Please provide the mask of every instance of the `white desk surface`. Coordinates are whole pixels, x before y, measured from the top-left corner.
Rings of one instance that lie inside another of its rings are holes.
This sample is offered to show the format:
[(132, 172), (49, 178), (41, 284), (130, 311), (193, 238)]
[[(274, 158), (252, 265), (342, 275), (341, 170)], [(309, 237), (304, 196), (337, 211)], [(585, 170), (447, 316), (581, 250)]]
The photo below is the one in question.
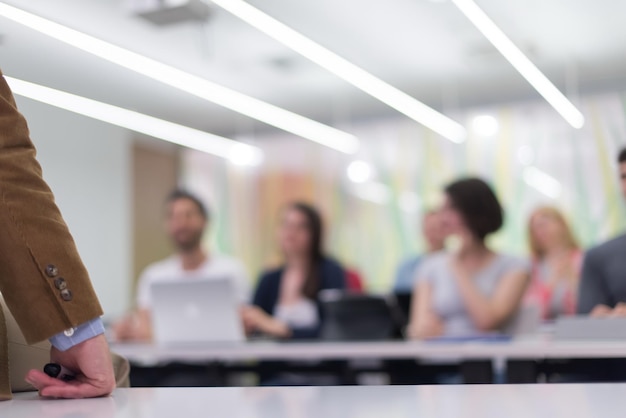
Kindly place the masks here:
[(17, 395), (14, 400), (0, 403), (0, 416), (14, 418), (206, 418), (214, 417), (243, 418), (375, 418), (418, 417), (459, 418), (468, 417), (485, 418), (518, 417), (575, 418), (619, 416), (626, 408), (626, 384), (593, 384), (571, 385), (527, 385), (403, 386), (364, 386), (276, 388), (153, 388), (119, 389), (109, 398), (82, 400), (46, 400), (38, 398), (35, 393)]
[(285, 343), (257, 342), (233, 344), (162, 346), (148, 344), (113, 344), (111, 349), (136, 364), (150, 365), (175, 361), (188, 362), (264, 360), (345, 359), (349, 360), (368, 359), (388, 359), (409, 358), (471, 360), (496, 359), (597, 358), (612, 358), (626, 357), (626, 341), (552, 341), (548, 339), (535, 338), (515, 340), (507, 342), (453, 342), (440, 343), (392, 341), (388, 342), (349, 342), (341, 343), (319, 342)]

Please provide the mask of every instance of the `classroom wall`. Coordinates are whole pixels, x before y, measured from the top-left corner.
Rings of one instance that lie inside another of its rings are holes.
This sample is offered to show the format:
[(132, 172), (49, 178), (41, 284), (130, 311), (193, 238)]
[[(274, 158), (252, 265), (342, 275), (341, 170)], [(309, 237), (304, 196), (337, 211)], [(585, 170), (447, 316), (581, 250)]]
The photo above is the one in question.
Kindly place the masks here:
[(62, 213), (69, 226), (105, 311), (105, 318), (117, 316), (128, 307), (131, 282), (132, 255), (131, 200), (131, 179), (130, 164), (132, 140), (129, 131), (71, 113), (27, 99), (16, 97), (18, 107), (27, 118), (45, 179), (53, 190)]

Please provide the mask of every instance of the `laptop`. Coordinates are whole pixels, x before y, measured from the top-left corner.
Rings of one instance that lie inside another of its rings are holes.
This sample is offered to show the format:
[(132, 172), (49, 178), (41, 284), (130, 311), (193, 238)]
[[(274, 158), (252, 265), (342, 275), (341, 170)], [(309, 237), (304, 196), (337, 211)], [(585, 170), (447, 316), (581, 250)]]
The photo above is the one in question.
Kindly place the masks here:
[(198, 343), (226, 343), (241, 342), (245, 340), (245, 336), (238, 310), (239, 306), (233, 282), (227, 278), (214, 280), (185, 280), (161, 282), (154, 283), (151, 288), (153, 305), (152, 312), (153, 330), (155, 342), (162, 345), (168, 345)]
[(557, 319), (554, 326), (555, 330), (555, 340), (626, 340), (626, 318), (594, 318), (584, 315), (576, 315), (578, 316), (562, 317)]

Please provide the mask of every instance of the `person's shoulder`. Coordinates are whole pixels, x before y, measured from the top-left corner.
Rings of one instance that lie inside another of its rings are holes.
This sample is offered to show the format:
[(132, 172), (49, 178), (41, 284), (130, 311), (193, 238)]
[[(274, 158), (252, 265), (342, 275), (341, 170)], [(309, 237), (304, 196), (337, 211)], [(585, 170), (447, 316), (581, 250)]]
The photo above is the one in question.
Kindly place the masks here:
[(345, 271), (345, 269), (338, 260), (328, 256), (324, 256), (321, 262), (322, 268), (324, 269), (338, 271)]
[(626, 234), (623, 234), (607, 241), (592, 248), (587, 251), (586, 257), (595, 258), (602, 258), (605, 256), (612, 256), (617, 253), (623, 254), (626, 249)]
[(282, 275), (284, 269), (283, 265), (278, 267), (274, 267), (268, 268), (262, 271), (259, 277), (259, 283), (264, 282), (266, 282), (279, 281)]
[(145, 267), (141, 275), (143, 277), (157, 277), (164, 274), (169, 274), (172, 270), (177, 268), (178, 258), (174, 255), (173, 255), (166, 258), (152, 263)]
[(398, 270), (412, 270), (424, 260), (425, 256), (421, 254), (417, 254), (409, 257), (404, 258), (399, 264), (398, 266)]
[(433, 278), (430, 276), (438, 276), (449, 270), (449, 263), (448, 263), (450, 255), (447, 251), (443, 250), (432, 253), (425, 254), (418, 265), (417, 264), (415, 275), (420, 279), (424, 279), (429, 281)]

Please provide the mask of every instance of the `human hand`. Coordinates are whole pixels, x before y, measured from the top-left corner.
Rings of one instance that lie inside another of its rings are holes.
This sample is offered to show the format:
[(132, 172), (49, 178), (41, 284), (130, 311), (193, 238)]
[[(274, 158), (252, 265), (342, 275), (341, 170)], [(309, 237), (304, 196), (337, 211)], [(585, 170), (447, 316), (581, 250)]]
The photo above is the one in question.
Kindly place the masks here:
[(609, 317), (626, 317), (626, 303), (622, 302), (620, 302), (616, 304), (616, 305), (610, 313)]
[(277, 320), (258, 307), (256, 306), (246, 306), (241, 308), (241, 315), (244, 327), (244, 328), (248, 334), (257, 331), (274, 336), (282, 338), (288, 337), (291, 333), (287, 325), (282, 322)]
[(595, 318), (600, 318), (607, 317), (612, 314), (612, 309), (608, 306), (603, 304), (599, 304), (594, 307), (590, 313), (590, 317)]
[(407, 328), (407, 334), (408, 338), (413, 339), (425, 339), (432, 338), (440, 336), (444, 333), (444, 327), (442, 322), (437, 316), (433, 315), (429, 315), (429, 317), (422, 320), (418, 322), (409, 324)]
[(41, 396), (57, 398), (89, 398), (109, 395), (115, 389), (115, 380), (112, 361), (107, 342), (103, 334), (101, 334), (62, 352), (52, 346), (50, 357), (52, 362), (62, 365), (77, 374), (73, 381), (65, 381), (51, 377), (39, 370), (30, 370), (25, 379), (38, 390)]

